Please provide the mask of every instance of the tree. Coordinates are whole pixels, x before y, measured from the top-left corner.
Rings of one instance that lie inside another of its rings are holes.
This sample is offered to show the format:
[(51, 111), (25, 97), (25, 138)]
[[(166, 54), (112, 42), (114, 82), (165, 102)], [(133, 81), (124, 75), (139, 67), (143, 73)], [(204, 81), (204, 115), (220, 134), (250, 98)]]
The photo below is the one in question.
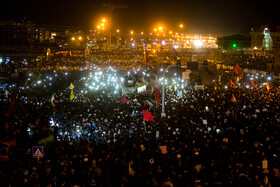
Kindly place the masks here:
[(250, 36), (246, 35), (230, 35), (228, 36), (218, 37), (216, 42), (219, 47), (227, 50), (232, 49), (237, 49), (242, 48), (240, 49), (246, 48), (250, 48), (251, 44), (251, 41)]

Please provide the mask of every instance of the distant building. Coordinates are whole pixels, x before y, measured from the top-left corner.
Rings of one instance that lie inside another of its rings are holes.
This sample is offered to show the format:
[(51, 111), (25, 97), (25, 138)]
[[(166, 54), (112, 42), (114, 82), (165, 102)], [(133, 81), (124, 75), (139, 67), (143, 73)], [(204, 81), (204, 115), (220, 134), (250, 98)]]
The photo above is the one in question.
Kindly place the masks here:
[(15, 63), (23, 60), (27, 60), (28, 62), (33, 61), (38, 58), (42, 58), (42, 57), (46, 56), (47, 49), (51, 49), (53, 51), (58, 49), (59, 44), (65, 42), (61, 42), (61, 36), (58, 32), (38, 26), (34, 22), (24, 20), (19, 22), (13, 21), (5, 21), (1, 20), (0, 23), (0, 55), (2, 63), (1, 64), (8, 64), (10, 61)]
[(12, 21), (0, 21), (0, 49), (27, 49), (32, 50), (33, 48), (33, 44), (36, 38), (35, 37), (35, 24), (29, 21), (16, 22)]

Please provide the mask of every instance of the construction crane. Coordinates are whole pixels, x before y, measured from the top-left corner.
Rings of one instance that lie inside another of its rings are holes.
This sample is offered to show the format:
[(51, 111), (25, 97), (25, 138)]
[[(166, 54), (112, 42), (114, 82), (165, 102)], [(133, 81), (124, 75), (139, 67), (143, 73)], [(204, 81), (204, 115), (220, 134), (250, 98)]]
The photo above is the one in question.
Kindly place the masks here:
[(112, 15), (115, 8), (128, 8), (126, 7), (128, 6), (114, 3), (111, 2), (111, 0), (108, 0), (108, 1), (103, 3), (104, 8), (105, 7), (108, 7), (110, 10), (109, 17), (110, 21), (109, 19), (110, 29), (110, 39), (109, 41), (111, 47), (111, 39), (112, 31), (111, 33), (112, 23)]

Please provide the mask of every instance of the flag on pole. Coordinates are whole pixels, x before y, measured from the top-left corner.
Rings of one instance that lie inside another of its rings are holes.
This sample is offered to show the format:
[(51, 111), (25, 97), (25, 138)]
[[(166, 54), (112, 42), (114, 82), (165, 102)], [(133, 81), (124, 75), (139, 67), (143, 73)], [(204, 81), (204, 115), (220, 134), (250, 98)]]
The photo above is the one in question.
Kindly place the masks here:
[(70, 100), (71, 102), (73, 100), (75, 96), (73, 90), (74, 86), (71, 82), (70, 87), (71, 87)]
[(128, 101), (127, 100), (124, 94), (121, 99), (121, 103), (123, 104), (127, 104)]
[(14, 87), (9, 100), (8, 108), (6, 112), (6, 117), (7, 117), (9, 118), (11, 114), (14, 110), (15, 104), (18, 97), (18, 95), (19, 87), (17, 83), (15, 87)]
[(53, 107), (55, 107), (54, 101), (55, 103), (55, 97), (53, 93), (50, 100), (50, 101)]
[(70, 97), (70, 101), (74, 99), (75, 96), (73, 90), (71, 90)]
[(234, 103), (238, 102), (237, 101), (233, 93), (232, 96), (231, 101)]
[(238, 74), (239, 78), (239, 80), (243, 77), (243, 73), (241, 69), (237, 63), (234, 70), (234, 72)]
[(144, 110), (143, 109), (143, 113), (144, 121), (150, 121), (154, 122), (154, 117), (151, 112)]
[(160, 103), (160, 93), (158, 88), (155, 82), (154, 86), (155, 92), (155, 97), (157, 108), (159, 107)]
[(71, 82), (70, 86), (72, 90), (74, 87), (74, 86)]
[(254, 86), (254, 82), (253, 79), (250, 83), (253, 85), (251, 86)]
[(270, 88), (270, 86), (268, 80), (267, 81), (267, 85), (266, 85), (268, 92)]
[(132, 116), (136, 116), (136, 110), (133, 110), (132, 114), (130, 115)]
[(146, 103), (149, 107), (153, 107), (153, 103), (149, 100), (145, 100), (145, 105)]
[(16, 100), (16, 97), (11, 96), (10, 100), (9, 98), (9, 103), (8, 108), (6, 112), (6, 117), (9, 117), (12, 112), (13, 112)]
[(232, 80), (230, 78), (230, 83), (231, 83), (233, 88), (234, 88), (235, 90), (236, 86)]

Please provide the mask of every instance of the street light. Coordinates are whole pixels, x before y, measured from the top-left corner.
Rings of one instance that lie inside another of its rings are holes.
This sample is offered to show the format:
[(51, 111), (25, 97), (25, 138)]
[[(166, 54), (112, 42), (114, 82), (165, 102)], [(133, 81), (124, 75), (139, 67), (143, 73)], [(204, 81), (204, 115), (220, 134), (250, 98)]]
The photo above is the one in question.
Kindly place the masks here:
[[(165, 108), (164, 110), (165, 106), (165, 93), (164, 95), (165, 89), (165, 85), (163, 81), (162, 87), (162, 110), (161, 117), (166, 117)], [(164, 73), (163, 62), (163, 58), (162, 61), (162, 65), (163, 75), (163, 79), (164, 81), (165, 74)], [(164, 39), (161, 43), (161, 52), (163, 47), (163, 46), (165, 43)]]
[(106, 21), (106, 19), (104, 19), (101, 21), (105, 23)]
[(182, 28), (183, 28), (183, 24), (180, 24), (179, 27)]
[[(165, 83), (163, 82), (162, 86), (162, 110), (161, 117), (166, 117), (165, 108)], [(177, 65), (169, 65), (164, 71), (162, 66), (163, 74), (163, 80), (164, 82), (165, 78), (165, 72), (168, 72), (168, 70), (170, 67), (174, 67)]]

